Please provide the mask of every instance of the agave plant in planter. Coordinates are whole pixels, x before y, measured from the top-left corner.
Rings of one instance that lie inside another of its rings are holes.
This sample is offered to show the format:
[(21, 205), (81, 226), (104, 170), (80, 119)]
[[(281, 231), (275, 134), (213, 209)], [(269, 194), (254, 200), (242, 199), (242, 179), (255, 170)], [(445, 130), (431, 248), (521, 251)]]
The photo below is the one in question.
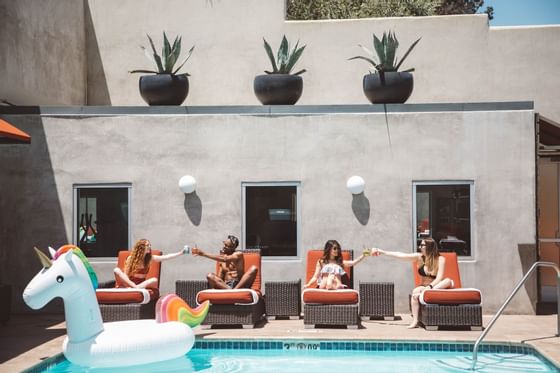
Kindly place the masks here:
[(357, 56), (350, 58), (350, 60), (361, 59), (366, 61), (373, 65), (376, 71), (372, 73), (366, 74), (363, 78), (363, 87), (364, 93), (371, 103), (404, 103), (411, 95), (413, 88), (413, 77), (410, 72), (414, 71), (414, 68), (409, 69), (399, 72), (399, 68), (412, 50), (422, 38), (417, 39), (408, 49), (401, 59), (399, 60), (396, 55), (399, 43), (394, 32), (389, 31), (388, 33), (384, 32), (381, 40), (373, 33), (373, 44), (379, 63), (374, 60), (374, 53), (367, 48), (360, 45), (371, 57)]
[(306, 71), (305, 69), (299, 71), (293, 74), (291, 72), (304, 50), (306, 45), (299, 47), (299, 40), (296, 44), (293, 49), (290, 50), (288, 41), (285, 35), (284, 35), (277, 53), (276, 59), (269, 44), (263, 37), (265, 50), (272, 64), (272, 71), (265, 71), (266, 74), (256, 76), (254, 80), (254, 91), (256, 96), (263, 105), (292, 105), (296, 103), (301, 96), (303, 88), (303, 81), (300, 75)]
[(163, 32), (163, 46), (161, 56), (157, 53), (152, 38), (147, 35), (151, 48), (151, 52), (143, 46), (139, 46), (144, 52), (146, 56), (154, 66), (155, 70), (143, 69), (133, 70), (129, 73), (146, 73), (155, 75), (145, 75), (140, 77), (139, 84), (140, 93), (144, 100), (150, 105), (180, 105), (187, 98), (189, 88), (188, 73), (177, 74), (190, 57), (194, 49), (194, 45), (188, 52), (187, 55), (175, 69), (175, 66), (181, 53), (181, 37), (177, 36), (175, 38), (173, 44), (170, 43), (165, 32)]

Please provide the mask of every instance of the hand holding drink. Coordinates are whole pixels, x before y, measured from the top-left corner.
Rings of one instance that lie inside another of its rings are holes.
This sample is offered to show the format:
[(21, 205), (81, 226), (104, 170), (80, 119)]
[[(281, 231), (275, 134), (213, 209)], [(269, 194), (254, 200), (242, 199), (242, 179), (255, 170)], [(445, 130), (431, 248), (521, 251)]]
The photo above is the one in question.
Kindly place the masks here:
[(194, 246), (191, 250), (191, 254), (194, 255), (199, 255), (201, 254), (201, 250), (195, 246), (195, 248)]

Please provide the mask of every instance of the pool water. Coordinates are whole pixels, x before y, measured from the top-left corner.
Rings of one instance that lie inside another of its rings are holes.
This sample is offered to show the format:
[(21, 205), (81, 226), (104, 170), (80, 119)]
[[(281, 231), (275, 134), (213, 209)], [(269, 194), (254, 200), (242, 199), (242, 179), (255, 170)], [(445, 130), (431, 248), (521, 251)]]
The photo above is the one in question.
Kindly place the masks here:
[[(245, 373), (286, 372), (356, 373), (361, 372), (428, 372), (432, 373), (445, 372), (469, 372), (472, 362), (472, 352), (468, 351), (470, 345), (462, 344), (375, 342), (351, 342), (267, 341), (223, 342), (218, 341), (206, 342), (199, 341), (189, 353), (181, 358), (153, 364), (123, 368), (88, 369), (89, 372), (120, 372), (124, 371), (145, 372), (241, 372)], [(560, 372), (531, 348), (525, 346), (484, 345), (478, 355), (477, 372)], [(83, 372), (84, 368), (64, 360), (43, 371), (50, 372)]]

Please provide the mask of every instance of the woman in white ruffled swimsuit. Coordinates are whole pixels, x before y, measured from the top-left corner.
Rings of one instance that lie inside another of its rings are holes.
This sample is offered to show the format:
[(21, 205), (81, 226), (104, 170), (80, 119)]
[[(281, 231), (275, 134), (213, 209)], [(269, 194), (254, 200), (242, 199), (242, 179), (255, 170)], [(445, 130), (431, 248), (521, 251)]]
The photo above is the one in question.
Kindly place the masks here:
[(330, 240), (325, 243), (324, 252), (322, 258), (317, 261), (316, 269), (314, 274), (308, 283), (303, 288), (308, 288), (315, 284), (319, 289), (333, 290), (340, 289), (345, 287), (342, 282), (342, 278), (346, 273), (343, 268), (343, 266), (350, 267), (355, 265), (365, 258), (363, 254), (354, 260), (343, 260), (341, 246), (336, 240)]

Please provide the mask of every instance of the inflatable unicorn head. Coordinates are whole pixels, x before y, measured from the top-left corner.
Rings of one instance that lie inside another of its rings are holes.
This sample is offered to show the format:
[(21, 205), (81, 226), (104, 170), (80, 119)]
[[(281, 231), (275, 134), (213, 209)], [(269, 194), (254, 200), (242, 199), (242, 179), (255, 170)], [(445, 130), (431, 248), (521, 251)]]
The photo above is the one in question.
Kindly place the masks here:
[(49, 259), (46, 255), (36, 248), (34, 248), (43, 268), (28, 284), (23, 293), (23, 299), (28, 306), (33, 309), (40, 309), (56, 297), (63, 298), (69, 340), (83, 340), (89, 338), (103, 330), (103, 323), (95, 295), (95, 287), (97, 287), (97, 278), (91, 266), (82, 252), (77, 246), (67, 245), (60, 248), (54, 255), (53, 260)]

